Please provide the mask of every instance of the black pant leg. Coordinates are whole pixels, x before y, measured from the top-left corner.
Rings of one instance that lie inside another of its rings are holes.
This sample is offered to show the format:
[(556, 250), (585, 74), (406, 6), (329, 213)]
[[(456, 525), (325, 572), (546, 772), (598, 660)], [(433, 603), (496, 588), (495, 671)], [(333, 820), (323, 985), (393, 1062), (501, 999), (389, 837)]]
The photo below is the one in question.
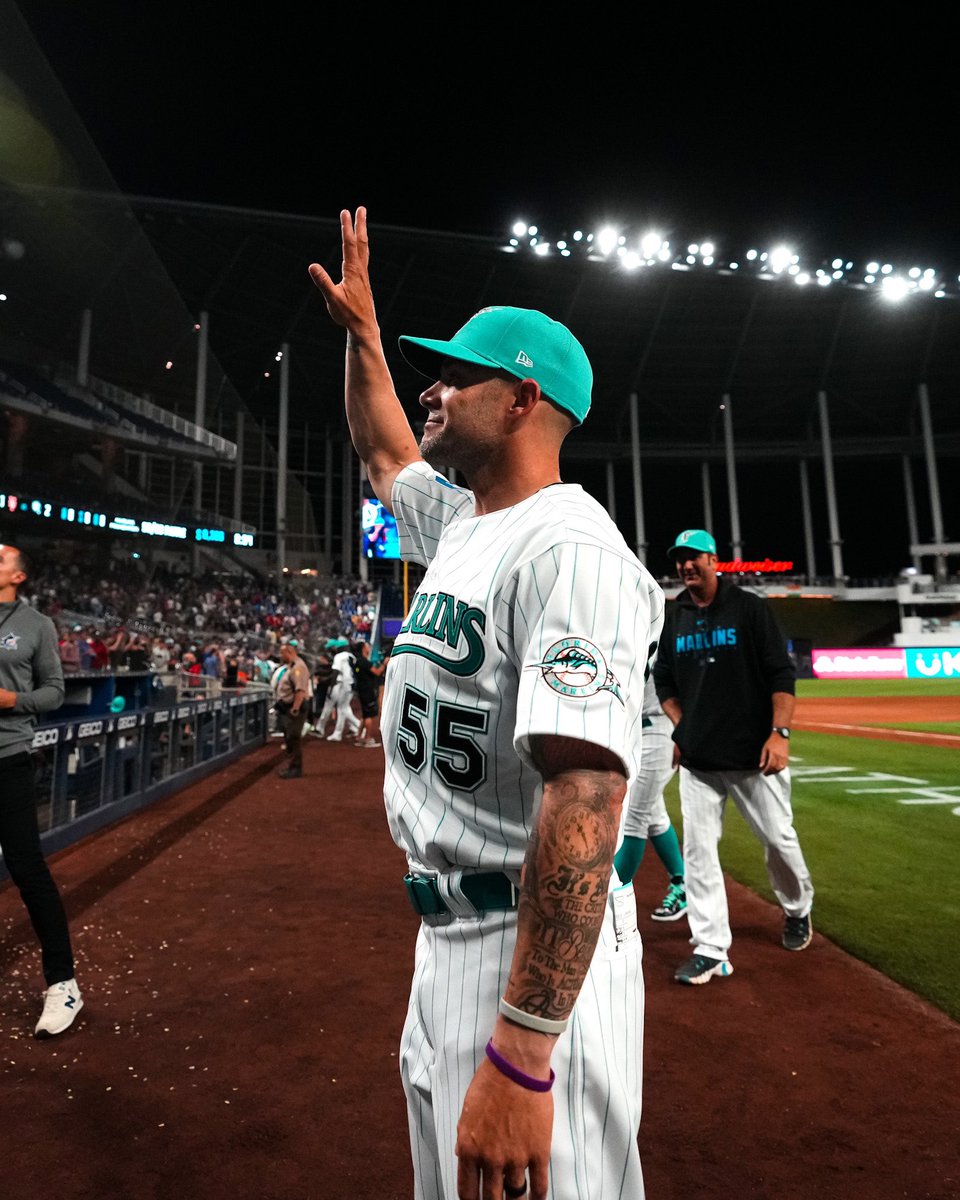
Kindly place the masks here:
[(50, 872), (42, 851), (37, 816), (33, 762), (29, 752), (0, 758), (0, 845), (10, 877), (19, 890), (40, 944), (43, 975), (48, 986), (74, 977), (74, 963), (67, 919), (59, 892)]

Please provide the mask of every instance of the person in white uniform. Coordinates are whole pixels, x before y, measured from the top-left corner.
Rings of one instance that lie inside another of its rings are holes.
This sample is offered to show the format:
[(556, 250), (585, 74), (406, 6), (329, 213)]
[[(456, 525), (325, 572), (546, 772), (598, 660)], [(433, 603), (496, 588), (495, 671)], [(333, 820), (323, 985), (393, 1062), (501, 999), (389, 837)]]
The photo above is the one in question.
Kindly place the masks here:
[(353, 711), (352, 704), (355, 687), (355, 661), (347, 643), (343, 640), (344, 644), (333, 657), (332, 666), (335, 675), (319, 724), (322, 731), (331, 712), (336, 711), (334, 728), (326, 740), (331, 741), (342, 741), (345, 730), (354, 737), (361, 729), (361, 722)]
[(666, 807), (664, 791), (674, 772), (672, 732), (674, 727), (660, 705), (651, 673), (645, 688), (642, 721), (643, 750), (639, 772), (628, 793), (623, 841), (613, 863), (622, 883), (631, 883), (642, 861), (647, 840), (651, 842), (669, 877), (668, 888), (663, 900), (651, 914), (652, 919), (665, 922), (678, 920), (685, 915), (687, 906), (683, 856), (678, 836)]
[[(404, 885), (421, 921), (399, 1065), (407, 1102), (417, 1200), (475, 1200), (497, 1196), (568, 1200), (589, 1195), (636, 1200), (644, 1195), (638, 1144), (641, 1099), (643, 1004), (642, 953), (631, 886), (619, 886), (612, 864), (622, 833), (624, 795), (639, 766), (644, 680), (660, 635), (665, 596), (597, 502), (560, 478), (559, 447), (591, 407), (592, 371), (585, 350), (565, 326), (534, 310), (492, 306), (474, 315), (447, 341), (402, 336), (401, 353), (431, 381), (419, 398), (427, 419), (419, 446), (397, 397), (383, 347), (370, 285), (366, 209), (341, 213), (343, 256), (341, 283), (316, 262), (308, 268), (334, 322), (347, 330), (345, 408), (353, 442), (376, 494), (397, 519), (402, 555), (427, 569), (394, 645), (385, 680), (382, 723), (388, 827), (410, 864)], [(440, 465), (470, 485), (453, 485)]]

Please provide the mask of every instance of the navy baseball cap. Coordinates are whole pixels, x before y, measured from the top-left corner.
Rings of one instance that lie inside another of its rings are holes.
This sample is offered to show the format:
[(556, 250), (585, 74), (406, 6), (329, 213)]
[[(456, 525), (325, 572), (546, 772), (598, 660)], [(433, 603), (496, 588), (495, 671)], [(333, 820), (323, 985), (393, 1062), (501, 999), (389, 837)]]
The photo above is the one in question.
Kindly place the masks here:
[(551, 401), (582, 423), (590, 410), (593, 372), (584, 348), (567, 327), (537, 310), (492, 305), (477, 312), (447, 341), (401, 335), (398, 339), (402, 355), (417, 371), (431, 379), (438, 379), (440, 358), (448, 358), (501, 369), (521, 379), (533, 378)]
[(699, 529), (688, 529), (678, 535), (674, 544), (667, 553), (668, 558), (673, 559), (680, 551), (695, 551), (699, 554), (703, 552), (716, 555), (717, 551), (715, 539), (709, 532)]

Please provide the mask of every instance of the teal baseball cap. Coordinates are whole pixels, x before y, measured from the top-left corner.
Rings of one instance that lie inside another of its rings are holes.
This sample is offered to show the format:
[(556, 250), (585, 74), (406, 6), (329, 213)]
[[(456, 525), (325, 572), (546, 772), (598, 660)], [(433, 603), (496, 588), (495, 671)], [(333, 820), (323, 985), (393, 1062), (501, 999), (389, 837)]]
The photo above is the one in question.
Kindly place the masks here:
[(717, 549), (714, 537), (707, 531), (700, 529), (689, 529), (680, 533), (677, 537), (674, 544), (667, 553), (668, 558), (673, 559), (680, 551), (695, 551), (699, 553), (703, 552), (716, 555)]
[(593, 372), (584, 348), (567, 327), (537, 310), (492, 305), (477, 312), (447, 341), (401, 335), (398, 340), (401, 352), (408, 363), (422, 374), (432, 379), (438, 378), (439, 358), (448, 358), (501, 369), (521, 379), (533, 378), (551, 401), (582, 423), (590, 410)]

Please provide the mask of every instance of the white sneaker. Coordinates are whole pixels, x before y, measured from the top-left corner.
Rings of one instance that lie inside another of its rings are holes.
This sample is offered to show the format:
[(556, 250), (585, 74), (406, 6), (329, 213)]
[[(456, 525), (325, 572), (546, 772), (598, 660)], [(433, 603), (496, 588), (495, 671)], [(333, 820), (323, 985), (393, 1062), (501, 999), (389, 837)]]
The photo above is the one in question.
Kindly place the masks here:
[(331, 741), (338, 742), (343, 740), (341, 734), (335, 732), (329, 735), (325, 740)]
[(44, 1002), (42, 1014), (35, 1028), (35, 1038), (46, 1039), (64, 1032), (72, 1023), (83, 1006), (83, 1000), (75, 978), (67, 981), (59, 982), (49, 987), (44, 994)]

